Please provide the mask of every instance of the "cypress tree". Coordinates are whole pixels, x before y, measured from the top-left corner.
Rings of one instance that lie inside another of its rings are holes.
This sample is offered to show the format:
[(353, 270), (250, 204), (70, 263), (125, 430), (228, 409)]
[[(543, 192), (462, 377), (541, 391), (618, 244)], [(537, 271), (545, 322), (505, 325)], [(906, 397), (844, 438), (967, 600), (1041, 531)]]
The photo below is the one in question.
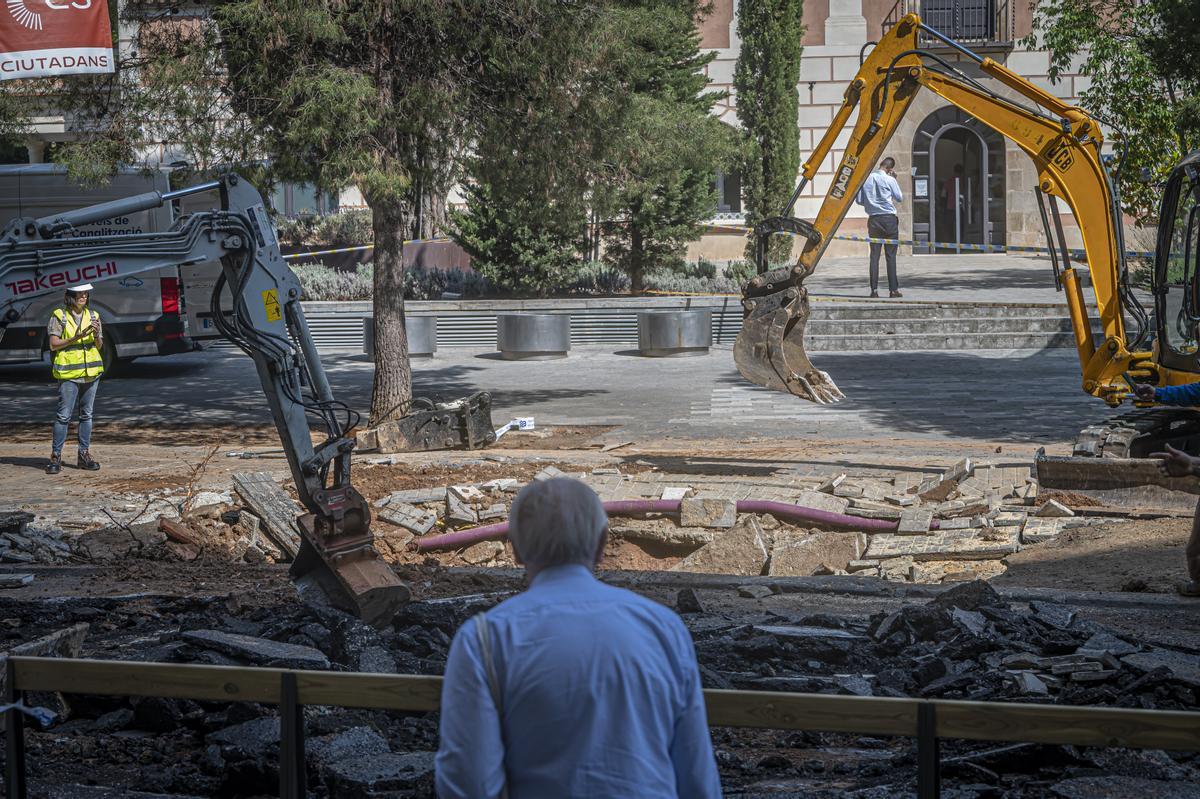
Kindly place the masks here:
[[(800, 166), (798, 119), (799, 94), (798, 87), (804, 28), (802, 24), (803, 0), (741, 0), (738, 7), (738, 30), (741, 46), (734, 76), (738, 116), (742, 127), (744, 147), (742, 182), (746, 223), (751, 226), (767, 217), (779, 214), (794, 188)], [(773, 263), (788, 260), (793, 241), (788, 237), (774, 236), (768, 247), (768, 258)], [(754, 254), (755, 241), (749, 240), (746, 251), (749, 258)]]

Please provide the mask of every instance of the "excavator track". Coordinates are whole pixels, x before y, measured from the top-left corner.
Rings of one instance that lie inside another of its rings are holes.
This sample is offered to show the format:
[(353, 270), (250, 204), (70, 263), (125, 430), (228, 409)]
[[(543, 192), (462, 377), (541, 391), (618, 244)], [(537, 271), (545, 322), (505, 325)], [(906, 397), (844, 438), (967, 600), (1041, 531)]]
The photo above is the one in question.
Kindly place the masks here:
[(1111, 418), (1103, 423), (1086, 427), (1079, 433), (1071, 455), (1082, 458), (1147, 458), (1152, 452), (1161, 451), (1166, 444), (1193, 454), (1200, 454), (1200, 415), (1191, 409), (1154, 408), (1131, 411)]
[(1154, 408), (1137, 410), (1115, 416), (1101, 424), (1090, 425), (1080, 432), (1070, 457), (1048, 456), (1041, 449), (1035, 458), (1034, 475), (1042, 489), (1082, 493), (1105, 505), (1137, 509), (1189, 511), (1196, 505), (1200, 489), (1194, 478), (1172, 478), (1165, 475), (1150, 454), (1164, 449), (1167, 444), (1192, 454), (1200, 454), (1200, 415), (1189, 409)]

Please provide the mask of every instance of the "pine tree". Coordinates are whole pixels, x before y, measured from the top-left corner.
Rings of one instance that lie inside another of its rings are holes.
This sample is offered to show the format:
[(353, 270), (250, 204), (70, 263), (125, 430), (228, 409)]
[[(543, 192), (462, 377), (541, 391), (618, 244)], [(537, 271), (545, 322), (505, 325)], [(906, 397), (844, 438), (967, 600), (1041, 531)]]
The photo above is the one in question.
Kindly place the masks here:
[[(743, 130), (744, 156), (742, 173), (743, 203), (747, 224), (752, 226), (763, 219), (780, 213), (795, 187), (800, 165), (798, 120), (799, 98), (798, 87), (804, 28), (802, 24), (803, 0), (741, 0), (738, 7), (738, 34), (742, 42), (734, 76), (738, 116)], [(787, 260), (791, 251), (792, 239), (775, 235), (768, 246), (768, 259), (772, 264)], [(752, 240), (747, 243), (747, 256), (752, 258), (756, 243)]]
[(732, 132), (709, 112), (721, 94), (705, 91), (708, 81), (701, 68), (714, 56), (701, 54), (695, 22), (702, 10), (699, 3), (688, 0), (651, 0), (614, 7), (609, 16), (613, 39), (622, 43), (611, 64), (619, 96), (627, 98), (609, 139), (606, 171), (597, 177), (595, 199), (605, 218), (605, 260), (629, 274), (633, 293), (642, 291), (647, 273), (680, 263), (687, 243), (700, 237), (703, 221), (716, 209), (715, 172), (729, 164), (734, 146)]

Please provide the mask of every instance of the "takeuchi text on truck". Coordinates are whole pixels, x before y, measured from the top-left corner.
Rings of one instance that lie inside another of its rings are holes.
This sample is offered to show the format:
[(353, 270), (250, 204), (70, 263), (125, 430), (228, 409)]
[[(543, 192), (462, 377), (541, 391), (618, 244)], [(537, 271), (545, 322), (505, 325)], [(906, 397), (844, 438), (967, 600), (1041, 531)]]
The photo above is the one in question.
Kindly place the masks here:
[(23, 279), (3, 284), (14, 296), (20, 296), (38, 291), (60, 287), (64, 288), (118, 275), (118, 266), (116, 262), (110, 261), (101, 264), (97, 264), (40, 275), (35, 278)]

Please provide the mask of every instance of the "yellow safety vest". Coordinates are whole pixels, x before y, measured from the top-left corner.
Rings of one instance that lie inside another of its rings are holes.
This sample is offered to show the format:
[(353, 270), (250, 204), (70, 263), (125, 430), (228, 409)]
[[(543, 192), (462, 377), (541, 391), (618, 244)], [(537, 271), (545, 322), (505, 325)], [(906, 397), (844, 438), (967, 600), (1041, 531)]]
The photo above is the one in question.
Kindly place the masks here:
[[(104, 370), (102, 359), (99, 351), (96, 346), (94, 333), (89, 333), (77, 342), (53, 353), (52, 373), (55, 378), (61, 380), (93, 379), (100, 376)], [(53, 310), (53, 316), (63, 324), (62, 338), (69, 339), (77, 334), (73, 314), (60, 307)], [(82, 325), (83, 331), (92, 328), (92, 310), (85, 309)]]

